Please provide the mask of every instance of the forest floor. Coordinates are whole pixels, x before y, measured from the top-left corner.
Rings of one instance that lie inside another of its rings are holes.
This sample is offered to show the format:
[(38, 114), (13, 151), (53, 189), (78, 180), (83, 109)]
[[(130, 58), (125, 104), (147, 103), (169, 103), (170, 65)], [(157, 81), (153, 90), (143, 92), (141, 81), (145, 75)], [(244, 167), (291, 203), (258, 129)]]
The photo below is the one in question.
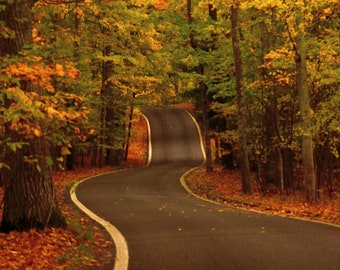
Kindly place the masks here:
[[(21, 269), (25, 270), (46, 269), (67, 269), (72, 270), (79, 269), (83, 270), (90, 269), (107, 269), (114, 260), (115, 247), (105, 230), (99, 225), (93, 221), (80, 211), (70, 200), (69, 190), (73, 183), (89, 177), (96, 175), (128, 168), (143, 166), (146, 160), (147, 139), (147, 133), (145, 120), (140, 114), (136, 114), (134, 121), (128, 160), (118, 167), (92, 168), (88, 166), (76, 169), (71, 171), (63, 170), (56, 172), (54, 179), (60, 207), (67, 221), (67, 229), (53, 228), (47, 228), (42, 231), (31, 230), (27, 232), (18, 232), (14, 231), (8, 234), (0, 233), (0, 269), (13, 270)], [(4, 190), (0, 186), (0, 221), (2, 217), (3, 205), (3, 196)]]
[(252, 185), (253, 191), (251, 195), (246, 195), (242, 193), (241, 176), (239, 170), (225, 170), (216, 165), (213, 172), (206, 172), (206, 168), (202, 167), (196, 169), (186, 177), (186, 183), (191, 190), (196, 194), (206, 199), (220, 203), (226, 206), (232, 206), (254, 211), (259, 211), (274, 215), (299, 218), (334, 224), (340, 225), (340, 196), (333, 192), (332, 198), (329, 197), (326, 191), (320, 190), (319, 193), (320, 199), (318, 203), (306, 203), (304, 199), (304, 193), (302, 189), (293, 191), (289, 194), (280, 194), (272, 185), (269, 190), (263, 194), (255, 180), (252, 181)]
[[(110, 265), (114, 259), (114, 246), (104, 229), (79, 211), (69, 200), (69, 188), (75, 181), (79, 181), (88, 177), (125, 168), (142, 166), (145, 164), (147, 148), (147, 139), (146, 122), (139, 113), (134, 120), (128, 161), (118, 167), (93, 168), (89, 167), (79, 168), (72, 171), (58, 171), (55, 176), (55, 183), (61, 208), (67, 219), (68, 229), (58, 229), (48, 228), (43, 231), (13, 232), (9, 234), (0, 234), (0, 269), (23, 269), (27, 270), (34, 269), (97, 269)], [(269, 192), (264, 196), (253, 182), (253, 195), (242, 195), (240, 173), (236, 170), (224, 170), (216, 166), (214, 172), (208, 174), (203, 167), (199, 167), (186, 177), (186, 183), (194, 193), (202, 197), (218, 202), (223, 205), (264, 212), (275, 215), (301, 218), (340, 225), (340, 195), (334, 192), (332, 200), (321, 192), (322, 200), (316, 204), (309, 204), (304, 201), (303, 191), (296, 191), (288, 195), (283, 195), (273, 192)], [(3, 191), (0, 187), (0, 221), (3, 207)], [(190, 110), (190, 106), (184, 108)]]

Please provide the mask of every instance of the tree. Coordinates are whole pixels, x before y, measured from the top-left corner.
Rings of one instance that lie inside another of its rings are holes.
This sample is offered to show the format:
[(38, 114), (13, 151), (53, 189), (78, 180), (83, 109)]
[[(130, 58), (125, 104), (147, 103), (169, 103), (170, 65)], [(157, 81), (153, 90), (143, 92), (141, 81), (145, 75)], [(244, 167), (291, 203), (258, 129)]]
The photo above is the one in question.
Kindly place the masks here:
[[(0, 167), (0, 173), (5, 189), (3, 218), (1, 224), (1, 230), (7, 232), (13, 230), (28, 230), (32, 228), (42, 229), (48, 226), (65, 226), (65, 220), (59, 209), (53, 183), (51, 143), (41, 134), (47, 132), (46, 127), (30, 121), (29, 117), (25, 117), (24, 113), (43, 113), (36, 111), (40, 106), (48, 111), (48, 107), (40, 101), (39, 107), (32, 103), (37, 99), (34, 99), (47, 89), (40, 89), (38, 78), (32, 78), (34, 67), (32, 69), (26, 62), (12, 63), (2, 70), (6, 77), (0, 80), (1, 88), (1, 101), (3, 109), (0, 117), (2, 125), (1, 132), (1, 149), (4, 167)], [(9, 61), (20, 59), (20, 54), (24, 48), (32, 45), (32, 8), (36, 1), (6, 1), (1, 3), (0, 19), (3, 23), (8, 35), (0, 34), (0, 48), (3, 66)], [(44, 70), (37, 67), (35, 72)]]
[(296, 14), (296, 24), (295, 50), (296, 74), (296, 85), (298, 93), (301, 116), (301, 125), (302, 149), (303, 174), (305, 186), (306, 201), (313, 202), (317, 202), (317, 190), (315, 169), (314, 165), (313, 142), (311, 111), (307, 72), (307, 50), (305, 38), (302, 7), (298, 6)]
[(234, 57), (235, 68), (236, 86), (237, 97), (238, 113), (238, 126), (239, 148), (239, 152), (240, 158), (239, 158), (241, 174), (242, 178), (242, 191), (247, 194), (251, 194), (251, 183), (249, 167), (248, 150), (247, 138), (248, 126), (247, 109), (245, 101), (243, 69), (243, 65), (242, 54), (240, 47), (239, 28), (239, 20), (238, 15), (239, 7), (237, 3), (231, 6), (231, 30), (232, 42)]

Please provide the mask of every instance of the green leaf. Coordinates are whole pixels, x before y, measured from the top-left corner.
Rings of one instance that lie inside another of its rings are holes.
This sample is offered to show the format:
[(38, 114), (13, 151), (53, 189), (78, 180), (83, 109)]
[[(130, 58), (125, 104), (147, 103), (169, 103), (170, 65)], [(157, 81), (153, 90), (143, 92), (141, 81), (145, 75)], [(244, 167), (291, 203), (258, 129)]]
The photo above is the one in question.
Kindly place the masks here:
[(9, 170), (10, 170), (10, 168), (6, 163), (2, 162), (0, 162), (0, 169), (5, 168)]
[(23, 146), (28, 144), (29, 143), (21, 142), (6, 142), (7, 146), (14, 152), (18, 151), (16, 150), (18, 149), (22, 149)]
[(63, 146), (61, 149), (61, 155), (64, 155), (62, 156), (66, 155), (70, 155), (71, 153), (69, 149), (67, 148), (69, 147)]
[(45, 158), (46, 162), (48, 165), (48, 166), (52, 166), (54, 164), (53, 160), (50, 156), (46, 156)]
[(43, 172), (42, 171), (41, 168), (39, 164), (37, 164), (36, 167), (39, 173)]

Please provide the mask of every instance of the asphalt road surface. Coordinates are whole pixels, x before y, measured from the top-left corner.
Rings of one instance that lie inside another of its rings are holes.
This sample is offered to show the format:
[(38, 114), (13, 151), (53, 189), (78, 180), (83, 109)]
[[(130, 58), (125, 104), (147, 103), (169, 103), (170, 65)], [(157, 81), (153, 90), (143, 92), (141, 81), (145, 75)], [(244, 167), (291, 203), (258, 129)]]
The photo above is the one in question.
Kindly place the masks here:
[(78, 199), (92, 211), (118, 228), (126, 239), (129, 253), (128, 270), (207, 270), (277, 270), (281, 269), (298, 270), (340, 270), (340, 228), (329, 225), (268, 215), (225, 207), (198, 199), (187, 192), (180, 183), (179, 178), (192, 167), (200, 165), (203, 161), (200, 138), (197, 128), (189, 114), (182, 110), (154, 108), (142, 110), (150, 122), (151, 132), (151, 163), (148, 167), (99, 176), (80, 184), (76, 191)]

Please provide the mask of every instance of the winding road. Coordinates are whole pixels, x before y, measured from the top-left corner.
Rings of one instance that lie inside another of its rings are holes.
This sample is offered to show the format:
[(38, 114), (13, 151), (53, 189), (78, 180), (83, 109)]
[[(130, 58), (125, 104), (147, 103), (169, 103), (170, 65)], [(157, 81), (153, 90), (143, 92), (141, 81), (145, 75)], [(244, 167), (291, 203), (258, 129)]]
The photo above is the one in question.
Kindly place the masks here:
[(203, 163), (204, 159), (198, 127), (188, 113), (180, 109), (168, 108), (143, 109), (144, 114), (148, 120), (151, 132), (150, 143), (150, 163), (148, 167), (97, 176), (81, 183), (74, 194), (78, 203), (96, 216), (104, 226), (109, 226), (118, 248), (115, 270), (238, 270), (278, 270), (282, 269), (297, 270), (340, 270), (340, 228), (324, 224), (274, 216), (227, 207), (201, 200), (192, 195), (181, 185), (180, 178), (188, 170)]

